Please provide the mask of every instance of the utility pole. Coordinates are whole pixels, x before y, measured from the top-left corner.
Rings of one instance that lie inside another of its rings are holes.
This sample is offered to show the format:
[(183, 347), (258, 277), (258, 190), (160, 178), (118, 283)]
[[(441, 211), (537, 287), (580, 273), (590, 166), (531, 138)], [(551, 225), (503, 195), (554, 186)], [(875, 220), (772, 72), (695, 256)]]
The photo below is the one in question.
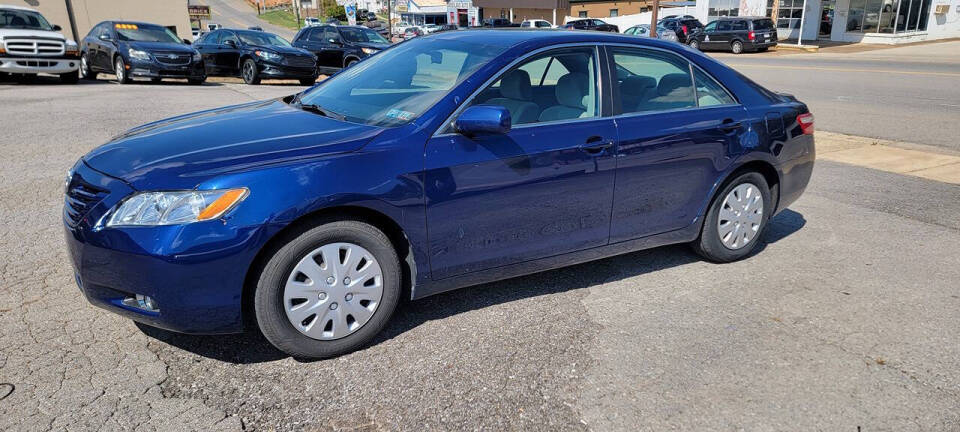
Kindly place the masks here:
[(387, 0), (387, 22), (388, 30), (390, 37), (390, 41), (391, 43), (393, 38), (392, 15), (392, 5), (391, 0)]
[(299, 30), (301, 27), (300, 3), (300, 1), (298, 0), (294, 0), (292, 5), (294, 6), (295, 16), (297, 22), (297, 26)]
[(659, 4), (659, 0), (653, 0), (653, 1), (650, 30), (650, 38), (657, 38), (657, 27)]

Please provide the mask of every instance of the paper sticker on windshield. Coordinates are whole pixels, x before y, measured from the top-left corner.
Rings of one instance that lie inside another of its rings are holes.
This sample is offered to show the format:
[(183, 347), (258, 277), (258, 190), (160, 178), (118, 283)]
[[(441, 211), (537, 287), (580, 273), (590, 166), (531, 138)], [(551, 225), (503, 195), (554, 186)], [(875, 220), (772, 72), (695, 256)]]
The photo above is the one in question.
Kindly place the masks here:
[(413, 118), (414, 114), (413, 112), (406, 111), (395, 109), (391, 109), (386, 113), (386, 117), (405, 121)]

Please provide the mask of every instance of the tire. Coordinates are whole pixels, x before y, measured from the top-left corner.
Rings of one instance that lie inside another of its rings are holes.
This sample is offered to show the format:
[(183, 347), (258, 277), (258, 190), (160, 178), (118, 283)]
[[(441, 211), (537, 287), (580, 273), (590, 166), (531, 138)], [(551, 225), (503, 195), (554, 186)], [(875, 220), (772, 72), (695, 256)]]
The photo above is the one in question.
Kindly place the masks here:
[(311, 86), (315, 84), (316, 82), (317, 77), (313, 77), (315, 78), (300, 79), (300, 84), (306, 86)]
[(80, 66), (79, 70), (80, 78), (86, 80), (96, 80), (98, 74), (92, 71), (88, 62), (86, 53), (82, 53), (80, 57)]
[(64, 84), (74, 84), (78, 83), (80, 76), (79, 70), (59, 75), (60, 82)]
[[(360, 221), (341, 220), (323, 222), (293, 237), (276, 251), (266, 263), (260, 273), (254, 295), (254, 306), (257, 325), (269, 342), (279, 349), (297, 358), (329, 358), (353, 351), (367, 344), (386, 326), (400, 299), (402, 274), (398, 256), (387, 236), (372, 225)], [(330, 267), (328, 263), (334, 260), (343, 260), (345, 246), (351, 249), (346, 255), (349, 266), (355, 263), (365, 268), (364, 273), (370, 272), (370, 266), (379, 265), (381, 293), (378, 302), (375, 298), (376, 285), (367, 289), (367, 284), (377, 278), (368, 276), (361, 279), (358, 273), (345, 267)], [(360, 327), (352, 328), (349, 320), (359, 311), (366, 315), (372, 305), (372, 314), (352, 321)], [(310, 269), (317, 272), (316, 280), (311, 279), (299, 269)], [(310, 256), (323, 256), (323, 266), (319, 265)], [(371, 257), (371, 261), (357, 260), (350, 260), (352, 256)], [(357, 276), (357, 280), (349, 282), (344, 274)], [(309, 309), (297, 315), (298, 304)], [(297, 298), (293, 292), (305, 293), (309, 297)], [(289, 283), (294, 289), (287, 293)]]
[(359, 61), (356, 59), (350, 59), (345, 63), (344, 68), (349, 68), (357, 63)]
[(695, 50), (700, 50), (700, 45), (698, 40), (694, 39), (689, 42), (690, 49), (691, 48)]
[(126, 71), (126, 65), (122, 57), (118, 56), (114, 60), (114, 71), (116, 80), (118, 84), (129, 84), (131, 81)]
[(195, 78), (188, 79), (188, 84), (191, 85), (201, 85), (205, 82), (206, 78), (204, 76), (203, 78), (199, 78), (193, 79)]
[[(763, 176), (756, 172), (746, 172), (728, 181), (715, 197), (706, 214), (699, 238), (692, 243), (693, 249), (707, 260), (720, 263), (731, 262), (744, 258), (752, 252), (760, 240), (772, 210), (772, 202), (768, 184)], [(740, 198), (745, 202), (750, 199), (746, 212), (739, 206), (739, 202), (731, 196), (734, 190), (738, 190)], [(732, 197), (730, 203), (734, 204), (733, 213), (727, 211), (721, 212), (727, 205), (728, 197)], [(746, 233), (747, 241), (737, 240), (738, 233)], [(744, 219), (723, 219), (728, 215), (739, 218), (742, 214)], [(721, 232), (728, 230), (728, 236), (722, 238)], [(757, 215), (757, 204), (763, 202)], [(759, 193), (760, 200), (752, 200)], [(744, 195), (745, 190), (750, 192)], [(731, 245), (731, 240), (736, 243)]]
[(260, 84), (261, 80), (258, 69), (256, 63), (253, 59), (246, 59), (243, 63), (241, 67), (241, 77), (247, 85), (256, 85)]
[(733, 41), (731, 44), (731, 50), (733, 54), (741, 54), (743, 51), (743, 46), (742, 42), (738, 41)]

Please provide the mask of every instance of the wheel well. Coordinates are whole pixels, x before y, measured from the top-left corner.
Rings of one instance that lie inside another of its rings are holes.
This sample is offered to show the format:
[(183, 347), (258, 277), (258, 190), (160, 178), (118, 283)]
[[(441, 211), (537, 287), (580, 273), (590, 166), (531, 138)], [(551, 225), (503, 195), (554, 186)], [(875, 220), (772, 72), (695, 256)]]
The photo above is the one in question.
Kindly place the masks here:
[(775, 210), (779, 203), (780, 180), (779, 175), (773, 165), (767, 162), (756, 160), (744, 164), (735, 170), (725, 179), (724, 184), (728, 181), (745, 172), (757, 172), (762, 175), (768, 184), (774, 208)]
[(410, 243), (402, 229), (394, 220), (382, 213), (365, 207), (351, 206), (340, 206), (322, 209), (302, 216), (292, 222), (271, 237), (261, 248), (247, 271), (244, 282), (242, 296), (242, 313), (246, 329), (256, 327), (253, 298), (259, 276), (267, 262), (282, 246), (300, 234), (320, 224), (342, 220), (352, 220), (366, 222), (380, 230), (388, 237), (400, 260), (402, 274), (401, 289), (402, 287), (401, 299), (410, 297), (417, 270)]
[(360, 61), (359, 57), (353, 55), (349, 55), (344, 58), (344, 61), (343, 66), (346, 67), (346, 65), (352, 60)]

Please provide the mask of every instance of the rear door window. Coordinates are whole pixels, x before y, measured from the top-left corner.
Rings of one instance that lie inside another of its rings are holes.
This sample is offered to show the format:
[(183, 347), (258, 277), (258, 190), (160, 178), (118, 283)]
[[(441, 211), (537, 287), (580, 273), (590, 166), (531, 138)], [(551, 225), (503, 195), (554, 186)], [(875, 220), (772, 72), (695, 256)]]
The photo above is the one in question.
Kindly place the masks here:
[(754, 20), (753, 23), (754, 30), (760, 31), (773, 30), (773, 21), (769, 19), (760, 19), (758, 20)]
[(621, 98), (621, 113), (654, 112), (696, 107), (697, 103), (689, 62), (675, 55), (659, 51), (623, 48), (613, 48), (613, 56), (617, 69), (627, 71), (618, 73)]
[(748, 26), (746, 21), (734, 21), (732, 25), (732, 30), (735, 31), (743, 31), (748, 30)]
[(730, 31), (731, 29), (731, 23), (728, 21), (719, 21), (717, 25), (717, 31)]

